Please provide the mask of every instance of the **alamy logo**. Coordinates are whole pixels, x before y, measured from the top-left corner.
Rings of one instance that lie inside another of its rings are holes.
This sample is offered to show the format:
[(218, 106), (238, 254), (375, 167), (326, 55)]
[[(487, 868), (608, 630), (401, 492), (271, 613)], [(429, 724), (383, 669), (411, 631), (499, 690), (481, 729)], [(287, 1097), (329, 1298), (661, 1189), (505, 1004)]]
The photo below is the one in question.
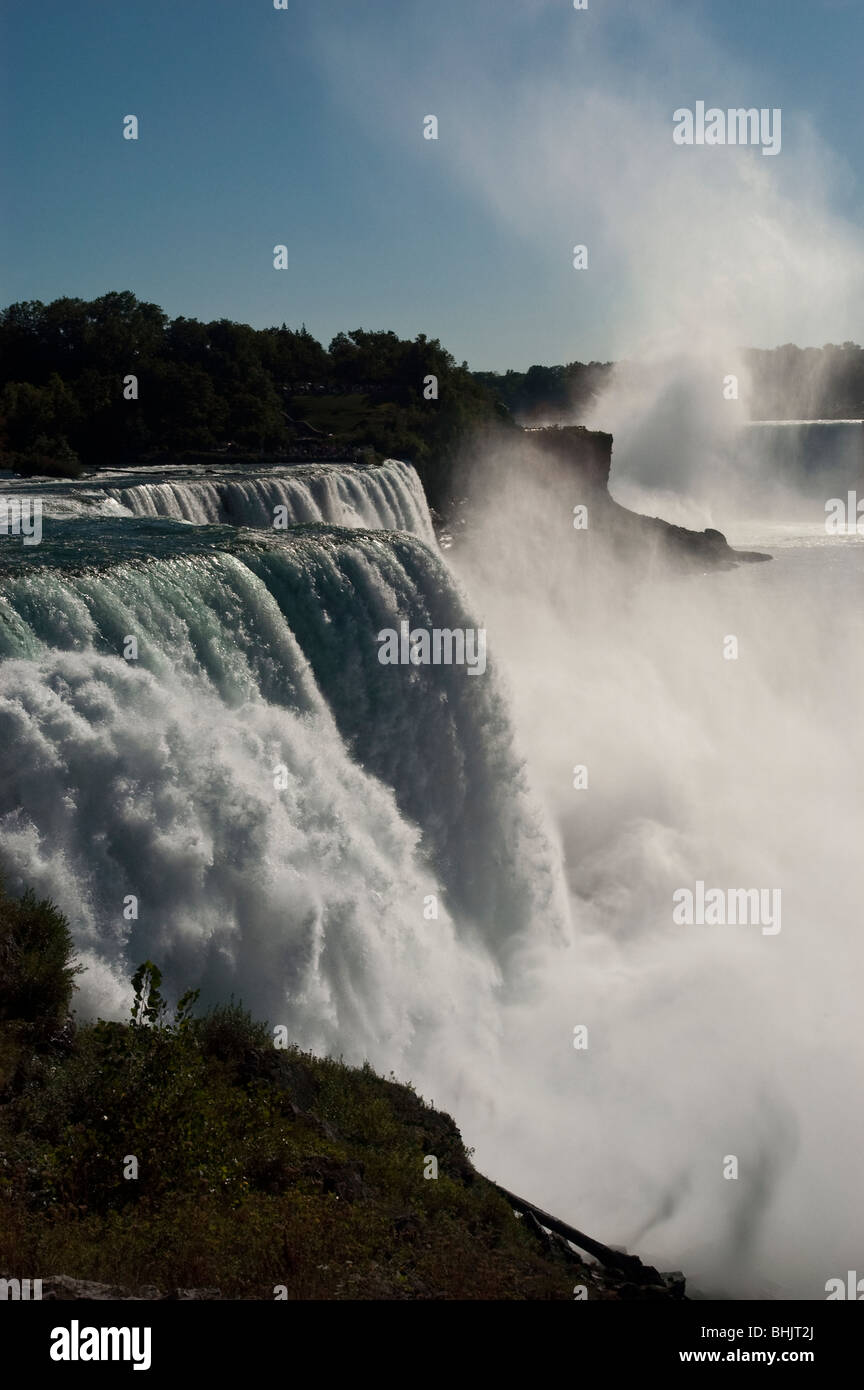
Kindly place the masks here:
[(761, 925), (763, 935), (775, 935), (781, 931), (781, 889), (729, 889), (711, 888), (706, 891), (704, 881), (696, 881), (695, 891), (681, 887), (673, 892), (673, 923), (680, 925)]
[(845, 500), (838, 498), (828, 499), (825, 504), (826, 519), (825, 528), (827, 534), (854, 535), (864, 535), (864, 495), (860, 499), (855, 491), (849, 491)]
[(133, 1370), (149, 1370), (151, 1363), (151, 1328), (145, 1328), (80, 1326), (78, 1320), (72, 1320), (70, 1327), (55, 1327), (51, 1333), (50, 1358), (56, 1361), (133, 1361)]
[(40, 1301), (42, 1297), (42, 1279), (12, 1279), (0, 1278), (0, 1300), (23, 1301)]
[(482, 674), (486, 668), (486, 629), (411, 629), (408, 621), (402, 620), (398, 634), (393, 628), (380, 630), (376, 639), (380, 644), (378, 656), (380, 664), (423, 665), (467, 665), (469, 675)]
[(849, 1270), (845, 1281), (840, 1277), (830, 1278), (825, 1285), (826, 1297), (827, 1301), (838, 1300), (864, 1301), (864, 1278), (859, 1278), (856, 1271)]
[(21, 535), (24, 545), (35, 545), (40, 543), (42, 538), (42, 500), (15, 496), (0, 496), (0, 535)]
[(673, 141), (679, 145), (761, 145), (763, 155), (777, 155), (781, 149), (781, 108), (736, 108), (725, 110), (718, 108), (706, 109), (704, 101), (697, 101), (695, 111), (688, 108), (678, 108), (673, 114)]

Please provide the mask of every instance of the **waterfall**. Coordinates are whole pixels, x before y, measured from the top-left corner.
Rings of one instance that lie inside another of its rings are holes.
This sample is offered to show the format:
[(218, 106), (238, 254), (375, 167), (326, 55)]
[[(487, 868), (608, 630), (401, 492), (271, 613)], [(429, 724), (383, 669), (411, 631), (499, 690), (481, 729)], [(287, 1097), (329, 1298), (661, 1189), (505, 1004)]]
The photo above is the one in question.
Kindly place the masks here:
[[(414, 626), (473, 627), (470, 610), (439, 555), (414, 534), (326, 528), (251, 533), (223, 525), (179, 526), (145, 517), (64, 520), (37, 551), (0, 565), (0, 861), (10, 883), (52, 897), (68, 915), (85, 965), (81, 999), (85, 1011), (122, 1012), (130, 973), (147, 956), (160, 962), (170, 987), (200, 986), (206, 999), (236, 994), (307, 1047), (418, 1065), (456, 1018), (460, 1033), (492, 1030), (492, 1001), (521, 947), (550, 935), (566, 915), (560, 866), (528, 787), (494, 668), (472, 679), (464, 666), (382, 666), (377, 633), (407, 617)], [(400, 465), (363, 494), (420, 520), (410, 473)], [(235, 498), (276, 497), (266, 481)]]
[(256, 476), (202, 477), (142, 481), (108, 489), (108, 496), (135, 516), (163, 517), (200, 524), (223, 523), (253, 527), (273, 527), (277, 508), (283, 509), (279, 519), (283, 527), (307, 522), (412, 532), (431, 544), (435, 540), (425, 496), (417, 474), (409, 464), (391, 459), (379, 467), (353, 467), (349, 465), (302, 465)]

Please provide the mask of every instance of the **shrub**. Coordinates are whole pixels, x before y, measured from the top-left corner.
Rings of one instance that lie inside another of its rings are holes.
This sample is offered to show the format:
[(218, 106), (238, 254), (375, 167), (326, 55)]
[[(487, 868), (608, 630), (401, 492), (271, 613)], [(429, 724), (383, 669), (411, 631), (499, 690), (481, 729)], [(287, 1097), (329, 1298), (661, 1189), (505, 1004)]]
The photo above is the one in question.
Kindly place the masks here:
[(230, 1065), (240, 1065), (250, 1052), (272, 1046), (272, 1039), (265, 1024), (256, 1020), (233, 997), (229, 1003), (215, 1006), (203, 1017), (196, 1020), (195, 1029), (203, 1054)]
[(49, 1040), (62, 1026), (68, 1014), (77, 968), (72, 963), (74, 948), (67, 919), (49, 900), (38, 900), (29, 889), (21, 898), (10, 897), (0, 883), (0, 1024), (24, 1024), (29, 1038), (36, 1043)]

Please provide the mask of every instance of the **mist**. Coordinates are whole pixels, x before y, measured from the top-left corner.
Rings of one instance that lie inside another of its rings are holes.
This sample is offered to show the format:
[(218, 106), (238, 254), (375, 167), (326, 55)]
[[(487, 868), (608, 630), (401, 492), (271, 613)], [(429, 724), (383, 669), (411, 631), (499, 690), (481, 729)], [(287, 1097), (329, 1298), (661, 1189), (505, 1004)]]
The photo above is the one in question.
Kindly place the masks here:
[[(501, 448), (478, 467), (470, 514), (479, 519), (456, 563), (488, 626), (490, 646), (509, 683), (518, 734), (561, 839), (573, 923), (570, 950), (545, 954), (529, 999), (505, 1015), (501, 1078), (488, 1120), (467, 1125), (481, 1167), (570, 1220), (638, 1251), (660, 1267), (683, 1266), (694, 1289), (716, 1297), (821, 1297), (831, 1270), (852, 1268), (861, 1237), (855, 1155), (864, 1136), (854, 1097), (862, 1063), (856, 980), (863, 964), (856, 859), (863, 828), (855, 770), (864, 751), (855, 705), (862, 678), (864, 621), (838, 600), (836, 570), (821, 584), (786, 560), (706, 574), (641, 573), (613, 559), (589, 529), (573, 530), (574, 480), (524, 445)], [(672, 921), (672, 893), (701, 879), (708, 885), (780, 888), (783, 929), (770, 937), (753, 925), (677, 926)], [(590, 1030), (587, 1050), (573, 1050), (573, 1029), (582, 1023)], [(730, 633), (738, 637), (739, 658), (726, 661), (722, 644)], [(739, 1179), (723, 1179), (723, 1160), (739, 1159)], [(587, 765), (588, 789), (572, 786), (576, 765)]]
[[(461, 1113), (482, 1169), (576, 1223), (632, 1247), (661, 1267), (684, 1266), (692, 1286), (718, 1297), (823, 1297), (825, 1279), (861, 1260), (856, 1161), (863, 1129), (852, 1100), (863, 1061), (854, 980), (863, 966), (856, 861), (864, 830), (855, 775), (863, 749), (856, 703), (864, 662), (854, 536), (843, 550), (824, 535), (825, 501), (861, 477), (861, 426), (829, 427), (811, 452), (834, 460), (813, 474), (794, 436), (751, 424), (751, 385), (744, 348), (853, 339), (860, 323), (864, 262), (858, 226), (835, 210), (848, 201), (851, 173), (805, 110), (784, 108), (782, 154), (765, 160), (758, 149), (675, 147), (671, 113), (701, 97), (722, 106), (776, 106), (768, 67), (743, 64), (688, 6), (623, 4), (576, 19), (562, 12), (557, 55), (544, 51), (542, 82), (530, 64), (510, 65), (514, 46), (530, 52), (534, 19), (552, 7), (538, 0), (502, 29), (495, 5), (478, 5), (461, 25), (405, 23), (382, 90), (373, 25), (365, 51), (322, 20), (322, 61), (345, 102), (369, 130), (387, 128), (403, 152), (417, 146), (416, 92), (440, 118), (439, 167), (521, 245), (498, 334), (519, 323), (519, 360), (473, 362), (498, 370), (538, 362), (616, 360), (610, 383), (588, 415), (559, 417), (614, 434), (611, 496), (638, 511), (763, 544), (772, 563), (692, 576), (634, 572), (570, 522), (579, 489), (526, 445), (500, 442), (477, 461), (467, 509), (471, 532), (452, 560), (488, 628), (491, 655), (506, 676), (525, 759), (560, 839), (571, 910), (570, 949), (541, 951), (524, 1003), (506, 1010), (500, 1075), (478, 1080)], [(673, 926), (672, 891), (696, 882), (782, 889), (783, 931), (771, 938), (752, 926)], [(475, 326), (468, 320), (445, 331), (472, 352)], [(808, 548), (784, 549), (783, 525), (810, 536)], [(724, 1155), (740, 1158), (739, 1180), (723, 1180)], [(588, 269), (572, 269), (571, 247), (588, 246)], [(589, 1026), (589, 1049), (573, 1050), (575, 1025)], [(573, 789), (576, 764), (588, 765), (589, 788)], [(738, 637), (739, 659), (723, 659), (726, 636)]]

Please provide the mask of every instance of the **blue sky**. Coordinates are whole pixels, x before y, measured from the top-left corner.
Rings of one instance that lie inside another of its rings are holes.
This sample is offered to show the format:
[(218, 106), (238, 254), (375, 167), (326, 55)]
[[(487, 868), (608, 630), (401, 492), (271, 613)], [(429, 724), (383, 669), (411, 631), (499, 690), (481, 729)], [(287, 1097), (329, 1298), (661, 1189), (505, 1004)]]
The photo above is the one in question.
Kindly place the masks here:
[[(627, 355), (664, 338), (695, 303), (703, 325), (733, 300), (729, 333), (757, 344), (862, 338), (856, 245), (864, 209), (861, 78), (864, 8), (859, 0), (724, 0), (723, 5), (663, 0), (590, 0), (588, 13), (575, 13), (569, 0), (290, 0), (287, 11), (275, 11), (271, 0), (8, 0), (2, 6), (3, 139), (2, 302), (129, 289), (175, 314), (306, 326), (325, 343), (339, 329), (388, 327), (408, 337), (424, 331), (479, 369)], [(679, 150), (671, 142), (671, 110), (696, 102), (783, 108), (782, 155), (765, 160), (758, 150)], [(577, 241), (590, 245), (589, 271), (574, 272), (569, 249)], [(138, 142), (122, 139), (122, 117), (131, 112), (141, 120)], [(422, 119), (431, 112), (439, 117), (439, 141), (422, 140)], [(272, 247), (289, 246), (289, 270), (273, 270)], [(800, 238), (814, 242), (812, 266), (801, 255)], [(737, 239), (746, 219), (752, 240)]]

